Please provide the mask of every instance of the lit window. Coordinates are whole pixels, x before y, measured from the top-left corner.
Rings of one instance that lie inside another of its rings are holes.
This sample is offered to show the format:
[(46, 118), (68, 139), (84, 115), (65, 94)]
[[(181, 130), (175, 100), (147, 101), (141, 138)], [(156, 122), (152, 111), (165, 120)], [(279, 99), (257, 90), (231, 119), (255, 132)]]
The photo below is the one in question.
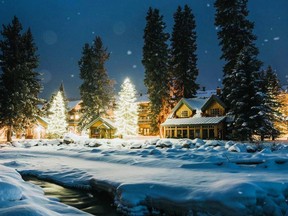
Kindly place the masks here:
[(188, 111), (182, 111), (181, 113), (181, 117), (188, 117)]
[(210, 115), (213, 116), (219, 116), (220, 114), (220, 109), (218, 108), (214, 108), (216, 109), (211, 109), (210, 111)]

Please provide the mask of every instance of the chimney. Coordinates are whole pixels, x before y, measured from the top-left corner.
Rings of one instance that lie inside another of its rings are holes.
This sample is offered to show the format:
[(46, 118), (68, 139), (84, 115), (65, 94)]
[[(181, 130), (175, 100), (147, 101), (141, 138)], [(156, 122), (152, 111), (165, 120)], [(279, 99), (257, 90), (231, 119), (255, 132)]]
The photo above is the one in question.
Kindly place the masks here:
[(216, 95), (219, 96), (221, 95), (221, 89), (222, 88), (218, 87), (216, 89)]
[(202, 88), (202, 91), (206, 91), (206, 89), (204, 85)]

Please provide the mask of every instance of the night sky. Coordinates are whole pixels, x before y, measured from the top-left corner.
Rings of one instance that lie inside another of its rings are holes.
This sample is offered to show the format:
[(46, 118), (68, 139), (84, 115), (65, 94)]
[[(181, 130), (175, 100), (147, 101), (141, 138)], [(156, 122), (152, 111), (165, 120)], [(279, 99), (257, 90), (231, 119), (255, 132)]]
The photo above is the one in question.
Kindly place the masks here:
[[(63, 80), (68, 98), (79, 98), (79, 87), (82, 82), (79, 78), (79, 71), (78, 62), (81, 57), (82, 48), (85, 43), (91, 43), (96, 36), (100, 36), (111, 54), (106, 66), (110, 78), (116, 81), (115, 88), (117, 92), (126, 77), (130, 77), (139, 92), (145, 93), (146, 89), (143, 82), (144, 76), (144, 69), (141, 63), (143, 42), (143, 33), (146, 22), (145, 18), (149, 6), (159, 9), (167, 26), (166, 31), (171, 33), (173, 25), (173, 15), (178, 5), (188, 4), (192, 8), (196, 21), (197, 40), (198, 50), (197, 49), (199, 74), (197, 81), (201, 87), (205, 86), (207, 90), (221, 86), (222, 70), (223, 62), (219, 60), (221, 54), (217, 38), (217, 29), (214, 25), (214, 0), (79, 0), (0, 0), (0, 24), (10, 24), (14, 14), (18, 17), (25, 30), (30, 26), (36, 43), (40, 60), (39, 70), (42, 74), (44, 89), (40, 96), (47, 98), (57, 89)], [(249, 6), (250, 14), (249, 19), (255, 23), (254, 33), (258, 38), (256, 43), (260, 51), (259, 59), (264, 62), (264, 67), (271, 65), (277, 72), (282, 84), (287, 84), (288, 72), (288, 0), (250, 0)]]

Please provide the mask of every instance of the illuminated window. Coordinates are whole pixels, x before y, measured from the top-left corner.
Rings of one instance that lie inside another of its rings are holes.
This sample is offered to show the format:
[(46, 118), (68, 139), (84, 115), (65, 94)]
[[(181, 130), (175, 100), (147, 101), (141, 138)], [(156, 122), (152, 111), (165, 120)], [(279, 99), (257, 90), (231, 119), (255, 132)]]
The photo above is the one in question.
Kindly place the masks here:
[(182, 111), (181, 113), (181, 117), (188, 117), (188, 111)]
[(211, 109), (210, 111), (210, 115), (213, 116), (219, 116), (220, 114), (220, 109), (218, 108), (214, 108), (216, 109)]

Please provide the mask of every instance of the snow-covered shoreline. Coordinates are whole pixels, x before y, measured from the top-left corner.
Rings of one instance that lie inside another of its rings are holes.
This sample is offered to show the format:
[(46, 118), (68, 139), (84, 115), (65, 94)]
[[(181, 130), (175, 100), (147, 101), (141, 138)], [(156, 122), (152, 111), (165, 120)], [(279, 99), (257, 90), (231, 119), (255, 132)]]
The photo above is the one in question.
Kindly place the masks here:
[[(102, 189), (113, 194), (115, 198), (115, 203), (121, 212), (128, 215), (144, 215), (152, 212), (156, 214), (163, 210), (166, 214), (187, 215), (199, 214), (206, 215), (212, 214), (229, 215), (285, 215), (288, 211), (288, 173), (286, 172), (288, 163), (288, 145), (284, 143), (280, 144), (267, 143), (263, 144), (236, 143), (231, 141), (211, 141), (180, 139), (135, 139), (123, 140), (119, 139), (109, 140), (83, 139), (74, 139), (74, 143), (67, 144), (61, 143), (57, 140), (26, 140), (14, 142), (10, 145), (2, 145), (0, 156), (1, 171), (10, 167), (23, 174), (28, 174), (43, 178), (49, 179), (67, 186), (85, 188)], [(0, 204), (0, 212), (7, 210), (7, 202)], [(1, 172), (1, 182), (8, 182), (2, 176), (6, 176), (5, 172)]]

